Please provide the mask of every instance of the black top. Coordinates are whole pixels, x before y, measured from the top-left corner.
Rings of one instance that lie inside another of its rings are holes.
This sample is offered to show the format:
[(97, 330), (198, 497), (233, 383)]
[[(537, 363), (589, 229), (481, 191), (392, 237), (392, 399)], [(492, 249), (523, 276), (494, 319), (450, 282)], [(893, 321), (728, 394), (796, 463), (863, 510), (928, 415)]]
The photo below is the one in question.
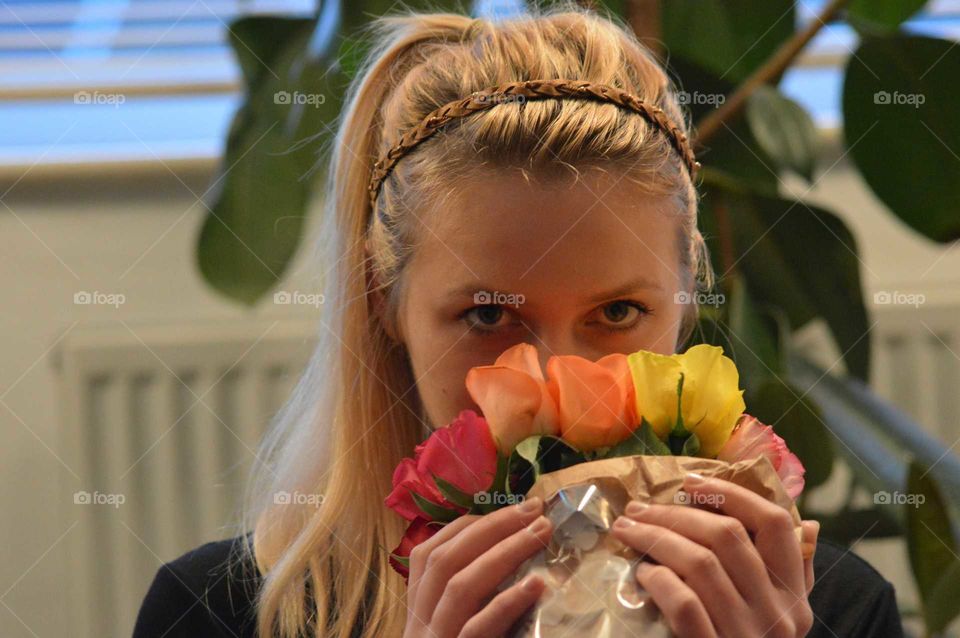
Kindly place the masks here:
[[(252, 600), (260, 579), (253, 564), (247, 563), (234, 567), (228, 577), (226, 566), (232, 550), (237, 552), (243, 537), (207, 543), (160, 567), (145, 597), (136, 622), (133, 638), (227, 637), (234, 638), (255, 638)], [(844, 547), (820, 538), (814, 558), (815, 585), (808, 599), (816, 618), (808, 638), (843, 638), (852, 637), (903, 638), (903, 632), (893, 586), (868, 563)]]

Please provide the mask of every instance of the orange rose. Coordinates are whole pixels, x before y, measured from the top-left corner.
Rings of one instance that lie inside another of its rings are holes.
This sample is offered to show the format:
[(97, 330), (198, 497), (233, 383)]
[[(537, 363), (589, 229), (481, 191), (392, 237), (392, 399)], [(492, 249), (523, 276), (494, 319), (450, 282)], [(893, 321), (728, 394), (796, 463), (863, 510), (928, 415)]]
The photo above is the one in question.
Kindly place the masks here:
[(537, 434), (559, 435), (557, 408), (547, 386), (538, 358), (536, 348), (529, 343), (520, 343), (503, 352), (492, 365), (474, 367), (467, 373), (466, 382), (467, 390), (482, 412), (494, 437), (499, 451), (507, 456), (520, 441)]
[(626, 439), (638, 425), (640, 420), (637, 414), (634, 384), (626, 355), (614, 353), (603, 357), (596, 362), (574, 355), (560, 355), (551, 357), (547, 364), (548, 388), (558, 408), (560, 436), (578, 450), (587, 451), (602, 447), (612, 446)]

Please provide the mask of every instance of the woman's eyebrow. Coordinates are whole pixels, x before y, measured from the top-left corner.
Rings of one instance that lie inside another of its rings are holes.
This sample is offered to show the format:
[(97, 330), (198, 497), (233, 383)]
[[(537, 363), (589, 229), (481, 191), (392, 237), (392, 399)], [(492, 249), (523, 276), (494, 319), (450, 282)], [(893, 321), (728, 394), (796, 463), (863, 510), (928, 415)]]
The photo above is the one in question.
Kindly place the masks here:
[[(463, 285), (451, 290), (445, 295), (445, 299), (453, 301), (459, 300), (465, 297), (477, 297), (485, 294), (490, 297), (497, 296), (510, 296), (515, 294), (511, 292), (500, 288), (485, 285), (481, 283), (472, 283)], [(476, 301), (477, 304), (496, 303), (492, 301)]]
[(651, 290), (662, 291), (663, 288), (661, 284), (654, 280), (641, 276), (614, 288), (591, 296), (587, 301), (591, 303), (596, 303), (625, 296), (631, 293), (643, 290)]
[[(654, 280), (641, 276), (609, 290), (591, 295), (586, 301), (591, 304), (620, 297), (642, 290), (654, 290), (659, 291), (663, 289), (662, 285)], [(489, 297), (511, 296), (515, 294), (510, 291), (484, 285), (481, 282), (460, 286), (448, 292), (444, 297), (449, 300), (458, 300), (464, 297), (475, 297), (475, 304), (496, 303), (492, 300), (476, 300), (476, 298), (485, 294)]]

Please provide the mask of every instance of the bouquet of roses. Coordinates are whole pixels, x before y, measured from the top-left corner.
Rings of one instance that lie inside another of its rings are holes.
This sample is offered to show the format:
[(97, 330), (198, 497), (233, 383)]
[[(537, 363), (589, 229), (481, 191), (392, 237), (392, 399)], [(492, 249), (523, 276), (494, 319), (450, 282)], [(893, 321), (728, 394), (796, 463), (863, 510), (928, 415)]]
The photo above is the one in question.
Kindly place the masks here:
[(467, 389), (483, 415), (464, 409), (452, 423), (436, 431), (396, 468), (387, 505), (411, 522), (404, 539), (392, 555), (394, 568), (406, 575), (406, 558), (413, 546), (431, 536), (441, 525), (467, 513), (487, 513), (516, 501), (516, 495), (525, 494), (541, 473), (588, 461), (636, 454), (696, 456), (733, 462), (764, 455), (770, 460), (790, 497), (795, 499), (803, 489), (803, 466), (772, 428), (745, 413), (736, 365), (717, 346), (697, 345), (681, 354), (666, 356), (646, 351), (608, 355), (595, 362), (573, 355), (552, 356), (542, 372), (534, 346), (523, 342), (502, 353), (493, 365), (471, 368), (466, 378)]
[[(449, 522), (465, 514), (484, 514), (519, 501), (543, 477), (563, 477), (550, 486), (569, 487), (564, 481), (574, 470), (558, 471), (599, 461), (578, 471), (596, 484), (608, 467), (634, 474), (630, 490), (652, 496), (649, 472), (643, 472), (647, 485), (637, 484), (635, 465), (646, 463), (656, 472), (679, 472), (679, 464), (652, 463), (654, 456), (685, 457), (676, 461), (710, 459), (707, 463), (740, 468), (747, 461), (765, 457), (779, 479), (777, 490), (790, 505), (803, 489), (804, 467), (773, 429), (746, 413), (736, 365), (717, 346), (697, 345), (680, 354), (667, 356), (641, 350), (628, 355), (612, 354), (595, 361), (572, 355), (552, 356), (542, 371), (535, 347), (523, 342), (502, 353), (493, 365), (473, 367), (466, 376), (466, 388), (482, 414), (464, 409), (453, 422), (433, 432), (393, 473), (393, 489), (384, 502), (411, 523), (391, 557), (392, 567), (407, 577), (410, 550)], [(630, 467), (605, 460), (629, 456)], [(596, 520), (596, 529), (603, 530), (603, 523)]]

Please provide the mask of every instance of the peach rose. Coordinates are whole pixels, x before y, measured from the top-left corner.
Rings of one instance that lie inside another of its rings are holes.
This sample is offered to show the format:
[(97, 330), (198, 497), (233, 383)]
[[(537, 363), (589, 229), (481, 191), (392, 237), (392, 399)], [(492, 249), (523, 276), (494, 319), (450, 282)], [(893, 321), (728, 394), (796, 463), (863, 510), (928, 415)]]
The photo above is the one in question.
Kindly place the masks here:
[(471, 368), (466, 377), (466, 387), (473, 400), (479, 407), (490, 428), (499, 451), (507, 456), (520, 441), (537, 434), (559, 435), (556, 404), (548, 389), (538, 358), (536, 348), (529, 343), (520, 343), (504, 351), (492, 365)]
[(558, 409), (560, 437), (582, 452), (617, 444), (629, 437), (639, 424), (633, 380), (625, 354), (610, 354), (594, 362), (575, 355), (552, 356), (547, 362), (548, 388)]

